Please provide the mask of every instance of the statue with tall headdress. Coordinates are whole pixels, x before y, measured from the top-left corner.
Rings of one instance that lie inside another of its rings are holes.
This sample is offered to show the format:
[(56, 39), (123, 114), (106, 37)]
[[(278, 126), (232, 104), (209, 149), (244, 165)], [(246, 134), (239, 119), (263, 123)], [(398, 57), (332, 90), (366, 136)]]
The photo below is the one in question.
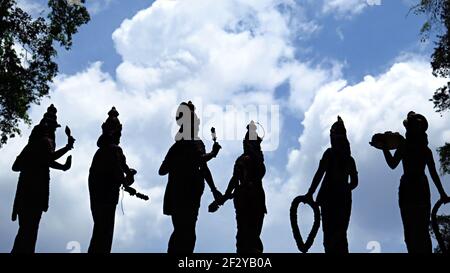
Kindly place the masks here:
[(12, 167), (13, 171), (20, 172), (13, 208), (12, 219), (14, 222), (19, 217), (19, 230), (15, 240), (12, 252), (24, 252), (31, 253), (35, 251), (35, 247), (38, 229), (42, 213), (47, 211), (49, 206), (50, 168), (66, 171), (71, 168), (71, 155), (67, 158), (65, 164), (61, 164), (56, 161), (74, 147), (75, 140), (71, 135), (70, 129), (66, 126), (66, 132), (68, 139), (67, 145), (59, 150), (55, 150), (55, 133), (57, 128), (61, 127), (57, 121), (57, 110), (53, 104), (48, 107), (39, 124), (34, 127), (29, 137), (28, 143), (16, 159)]
[(101, 127), (102, 133), (97, 141), (98, 149), (95, 154), (89, 172), (89, 189), (91, 210), (94, 223), (93, 231), (88, 251), (90, 253), (110, 253), (112, 246), (116, 207), (119, 199), (120, 189), (124, 188), (129, 191), (134, 190), (130, 194), (136, 194), (136, 191), (130, 187), (134, 182), (134, 175), (138, 172), (127, 165), (126, 158), (120, 145), (122, 133), (122, 125), (118, 117), (119, 113), (114, 106), (108, 113), (108, 117)]
[(261, 147), (262, 139), (257, 133), (257, 127), (255, 122), (251, 121), (247, 126), (247, 131), (243, 140), (243, 153), (236, 160), (234, 166), (233, 174), (230, 180), (225, 193), (222, 199), (218, 201), (214, 201), (209, 207), (209, 212), (214, 212), (229, 199), (233, 199), (236, 215), (237, 228), (236, 241), (236, 253), (263, 253), (263, 244), (260, 237), (263, 225), (264, 217), (267, 212), (265, 200), (265, 193), (263, 187), (262, 180), (266, 172), (263, 153)]
[(213, 136), (214, 142), (212, 152), (207, 153), (203, 141), (198, 137), (200, 121), (195, 111), (196, 109), (192, 102), (188, 101), (180, 104), (176, 112), (175, 119), (179, 128), (175, 138), (175, 143), (171, 146), (160, 167), (159, 172), (160, 175), (168, 175), (168, 181), (164, 196), (163, 213), (171, 216), (174, 229), (169, 240), (168, 247), (168, 253), (192, 253), (195, 247), (196, 237), (195, 229), (201, 200), (206, 182), (210, 188), (215, 200), (219, 200), (222, 196), (215, 186), (212, 176), (207, 164), (208, 161), (216, 157), (221, 147)]
[(320, 208), (322, 219), (323, 243), (326, 253), (348, 253), (348, 248), (347, 231), (349, 224), (351, 214), (352, 196), (352, 191), (358, 186), (358, 175), (355, 161), (351, 154), (350, 144), (347, 137), (347, 131), (343, 120), (339, 115), (336, 122), (334, 122), (330, 129), (330, 141), (331, 147), (324, 152), (310, 187), (305, 197), (308, 200), (313, 200), (313, 196), (320, 183), (321, 186), (317, 195), (316, 201)]

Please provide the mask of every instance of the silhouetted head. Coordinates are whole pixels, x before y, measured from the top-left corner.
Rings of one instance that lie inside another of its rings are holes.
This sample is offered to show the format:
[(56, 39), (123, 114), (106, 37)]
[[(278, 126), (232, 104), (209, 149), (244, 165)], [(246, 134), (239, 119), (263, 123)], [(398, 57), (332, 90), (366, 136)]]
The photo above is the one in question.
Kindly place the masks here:
[(331, 126), (330, 133), (330, 137), (331, 145), (332, 149), (340, 154), (349, 156), (351, 154), (349, 141), (348, 141), (346, 133), (346, 129), (343, 121), (341, 117), (339, 115), (336, 122)]
[(407, 141), (411, 143), (424, 145), (428, 145), (428, 141), (426, 132), (428, 128), (428, 122), (424, 116), (420, 114), (410, 111), (407, 116), (407, 117), (403, 122), (403, 124), (406, 129), (406, 137)]
[(426, 119), (423, 115), (413, 112), (415, 111), (410, 111), (407, 116), (407, 117), (403, 122), (404, 126), (408, 131), (413, 132), (426, 132), (428, 128), (428, 123)]
[(257, 127), (253, 120), (247, 126), (247, 131), (243, 140), (243, 146), (244, 154), (251, 155), (262, 155), (261, 146), (262, 139), (259, 137), (256, 131)]
[(41, 125), (49, 130), (54, 132), (57, 128), (61, 127), (61, 126), (57, 121), (57, 110), (52, 103), (47, 109), (47, 111), (43, 116), (43, 117), (40, 122), (40, 126)]
[(120, 122), (118, 118), (119, 114), (115, 107), (111, 107), (113, 108), (108, 112), (108, 117), (101, 127), (102, 127), (102, 134), (98, 141), (99, 147), (101, 144), (112, 143), (118, 145), (120, 142), (122, 128), (122, 124)]
[(346, 129), (343, 121), (341, 117), (339, 116), (337, 116), (337, 120), (331, 127), (330, 131), (330, 135), (334, 135), (339, 136), (341, 135), (346, 136)]
[(195, 105), (190, 101), (186, 102), (182, 102), (179, 106), (176, 113), (176, 123), (180, 126), (179, 131), (177, 135), (177, 140), (185, 139), (186, 140), (191, 140), (197, 138), (199, 130), (200, 120), (195, 112)]
[(43, 116), (39, 124), (34, 127), (30, 135), (29, 140), (30, 141), (36, 140), (43, 137), (47, 137), (50, 138), (54, 143), (55, 139), (55, 133), (57, 128), (61, 127), (61, 126), (57, 121), (57, 110), (53, 104), (51, 104), (47, 109), (46, 113)]

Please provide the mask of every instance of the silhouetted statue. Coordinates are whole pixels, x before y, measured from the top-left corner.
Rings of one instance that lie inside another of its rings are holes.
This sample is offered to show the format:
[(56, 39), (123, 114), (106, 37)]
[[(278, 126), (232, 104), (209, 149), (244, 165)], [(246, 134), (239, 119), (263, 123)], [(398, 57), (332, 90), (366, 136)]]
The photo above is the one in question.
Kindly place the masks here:
[(405, 242), (409, 253), (432, 253), (432, 245), (429, 230), (431, 205), (430, 200), (430, 190), (427, 178), (425, 174), (425, 167), (428, 166), (429, 173), (441, 196), (441, 200), (448, 200), (436, 170), (432, 152), (428, 147), (428, 140), (426, 132), (428, 127), (428, 122), (424, 116), (410, 111), (403, 123), (406, 129), (406, 139), (399, 144), (393, 157), (388, 148), (384, 148), (383, 151), (386, 161), (390, 168), (395, 169), (402, 160), (404, 173), (401, 177), (399, 191), (399, 202), (404, 231)]
[[(265, 173), (264, 157), (261, 148), (262, 139), (257, 135), (255, 123), (252, 121), (247, 127), (247, 132), (243, 141), (243, 154), (236, 159), (234, 167), (233, 174), (222, 200), (218, 205), (222, 205), (227, 199), (233, 199), (235, 208), (237, 225), (236, 248), (237, 253), (263, 253), (263, 244), (260, 238), (265, 214), (267, 213), (265, 201), (265, 195), (262, 183), (262, 179)], [(213, 204), (209, 207), (211, 212), (216, 211)]]
[(324, 177), (321, 187), (317, 196), (317, 202), (321, 209), (324, 246), (326, 253), (348, 253), (347, 231), (350, 219), (352, 202), (351, 191), (357, 187), (358, 183), (358, 176), (355, 161), (351, 155), (350, 145), (346, 133), (346, 129), (343, 121), (338, 115), (338, 120), (332, 126), (330, 132), (331, 147), (326, 150), (323, 155), (309, 190), (306, 196), (311, 199), (322, 179)]
[(121, 136), (122, 126), (118, 118), (119, 114), (113, 106), (108, 113), (108, 118), (102, 125), (102, 133), (97, 142), (98, 149), (94, 156), (89, 172), (89, 183), (90, 203), (94, 224), (92, 236), (89, 247), (88, 253), (110, 253), (112, 246), (116, 207), (118, 203), (119, 195), (121, 186), (130, 186), (134, 181), (135, 170), (128, 167), (123, 151), (119, 145)]
[(201, 199), (204, 189), (204, 179), (207, 182), (215, 199), (218, 200), (223, 196), (216, 188), (212, 176), (206, 162), (217, 156), (221, 146), (215, 142), (211, 153), (206, 153), (203, 141), (198, 137), (199, 125), (200, 121), (195, 112), (195, 107), (190, 101), (181, 103), (177, 110), (176, 116), (176, 120), (180, 128), (175, 137), (175, 142), (169, 150), (159, 170), (160, 175), (169, 175), (164, 197), (163, 213), (171, 216), (174, 229), (168, 244), (168, 253), (192, 253), (194, 250), (196, 238), (195, 228)]
[(13, 171), (20, 172), (13, 208), (12, 219), (14, 222), (19, 217), (19, 230), (14, 242), (12, 253), (34, 253), (38, 232), (39, 225), (42, 213), (48, 210), (49, 204), (50, 168), (66, 171), (71, 168), (71, 156), (68, 157), (64, 165), (55, 161), (72, 149), (75, 140), (70, 134), (70, 129), (66, 126), (66, 133), (68, 137), (68, 142), (66, 146), (56, 151), (55, 150), (55, 131), (60, 126), (57, 122), (57, 110), (52, 104), (47, 110), (39, 124), (34, 127), (30, 135), (28, 143), (16, 159), (12, 167)]

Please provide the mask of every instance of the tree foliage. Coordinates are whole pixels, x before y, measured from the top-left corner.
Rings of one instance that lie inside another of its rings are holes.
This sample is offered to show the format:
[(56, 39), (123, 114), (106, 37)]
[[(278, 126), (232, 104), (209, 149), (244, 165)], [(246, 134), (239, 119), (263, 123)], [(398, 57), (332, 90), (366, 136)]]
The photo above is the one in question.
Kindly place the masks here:
[[(416, 14), (424, 14), (427, 16), (427, 20), (422, 27), (421, 32), (423, 36), (421, 40), (425, 40), (429, 39), (431, 34), (436, 34), (436, 38), (434, 51), (431, 57), (431, 64), (434, 76), (450, 79), (450, 37), (449, 33), (450, 25), (450, 0), (422, 0), (414, 7)], [(442, 112), (450, 109), (450, 82), (446, 82), (448, 83), (436, 90), (432, 100), (437, 111)]]
[(72, 45), (72, 36), (77, 32), (79, 27), (89, 21), (90, 17), (83, 0), (76, 2), (69, 0), (49, 0), (46, 14), (35, 18), (20, 8), (15, 0), (0, 0), (0, 146), (6, 143), (8, 139), (20, 133), (18, 126), (21, 121), (29, 124), (31, 121), (27, 113), (32, 104), (39, 104), (41, 98), (49, 94), (49, 85), (58, 72), (58, 67), (55, 61), (58, 46), (69, 50)]
[[(441, 216), (437, 216), (437, 221), (439, 228), (441, 235), (442, 233), (442, 238), (446, 249), (449, 249), (450, 245), (450, 216), (448, 215), (439, 215)], [(437, 245), (434, 250), (435, 253), (443, 253), (439, 245)], [(433, 238), (436, 239), (436, 236), (432, 227), (430, 225), (430, 232)]]
[(450, 143), (446, 143), (445, 145), (439, 148), (438, 149), (439, 156), (441, 165), (441, 172), (444, 174), (449, 174), (450, 172)]
[[(413, 8), (417, 14), (423, 14), (427, 16), (427, 19), (422, 28), (421, 31), (424, 40), (429, 39), (431, 34), (435, 34), (436, 38), (434, 51), (431, 56), (431, 65), (433, 70), (432, 74), (436, 77), (444, 78), (449, 80), (445, 85), (437, 89), (431, 99), (437, 112), (442, 113), (450, 109), (450, 36), (449, 32), (450, 26), (450, 0), (422, 0)], [(440, 156), (441, 168), (442, 172), (445, 173), (450, 174), (450, 144), (447, 144), (440, 148), (438, 150)]]

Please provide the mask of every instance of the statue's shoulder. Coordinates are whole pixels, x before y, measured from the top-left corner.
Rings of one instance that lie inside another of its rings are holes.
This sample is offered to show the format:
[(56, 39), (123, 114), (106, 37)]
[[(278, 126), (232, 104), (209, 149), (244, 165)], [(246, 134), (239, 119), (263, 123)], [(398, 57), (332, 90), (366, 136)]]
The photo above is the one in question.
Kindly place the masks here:
[(195, 139), (197, 140), (193, 140), (193, 142), (196, 148), (199, 153), (204, 154), (206, 153), (206, 150), (204, 142), (200, 139)]
[(245, 165), (246, 164), (250, 161), (250, 157), (247, 155), (243, 154), (241, 155), (237, 158), (235, 162), (235, 166), (240, 167)]

